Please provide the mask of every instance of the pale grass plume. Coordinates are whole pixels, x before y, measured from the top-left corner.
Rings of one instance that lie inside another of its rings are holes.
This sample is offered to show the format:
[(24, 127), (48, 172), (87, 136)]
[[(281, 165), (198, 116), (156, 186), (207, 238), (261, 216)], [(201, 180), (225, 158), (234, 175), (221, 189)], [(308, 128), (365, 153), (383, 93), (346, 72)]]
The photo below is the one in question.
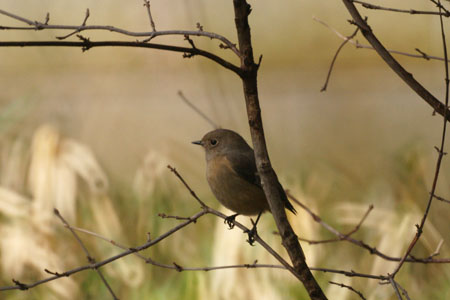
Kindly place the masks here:
[[(2, 238), (0, 241), (2, 269), (2, 272), (12, 278), (21, 278), (25, 273), (29, 273), (30, 268), (41, 272), (45, 277), (43, 269), (56, 270), (66, 270), (66, 256), (61, 256), (57, 249), (51, 246), (52, 242), (46, 236), (36, 232), (36, 228), (24, 219), (20, 219), (12, 222), (11, 224), (3, 225), (0, 231)], [(79, 293), (78, 286), (72, 278), (63, 278), (62, 280), (54, 281), (47, 284), (47, 287), (53, 291), (54, 295), (48, 293), (48, 297), (54, 297), (57, 299), (77, 299), (77, 294)]]
[[(298, 208), (294, 202), (293, 204), (297, 211), (296, 216), (288, 212), (287, 214), (292, 227), (298, 236), (313, 240), (320, 239), (320, 227), (309, 215), (309, 214), (302, 209)], [(302, 188), (297, 184), (291, 184), (289, 188), (290, 193), (314, 212), (320, 215), (319, 207), (317, 205), (317, 200), (305, 194)], [(317, 265), (324, 255), (324, 249), (315, 245), (310, 245), (306, 242), (300, 242), (306, 258), (308, 265)]]
[(27, 150), (27, 146), (24, 140), (20, 138), (18, 138), (9, 143), (5, 141), (5, 142), (0, 143), (1, 150), (0, 153), (0, 185), (7, 188), (18, 191), (21, 191), (24, 187), (25, 174), (29, 164), (29, 153)]
[(30, 203), (31, 205), (31, 200), (10, 189), (6, 188), (0, 186), (0, 214), (12, 219), (22, 217), (26, 217), (30, 216), (31, 210)]
[[(103, 195), (93, 195), (89, 202), (97, 225), (96, 230), (98, 233), (122, 244), (128, 244), (126, 237), (123, 232), (120, 219), (114, 207), (110, 198), (105, 194)], [(130, 286), (135, 287), (141, 284), (144, 279), (144, 272), (142, 262), (137, 258), (133, 256), (117, 261), (104, 270), (113, 277), (120, 278), (121, 281)], [(97, 244), (103, 255), (103, 259), (117, 254), (123, 251), (99, 240)]]
[[(103, 235), (113, 237), (119, 241), (125, 240), (117, 214), (107, 194), (108, 182), (107, 178), (91, 150), (86, 146), (74, 140), (62, 136), (58, 129), (51, 125), (41, 125), (34, 133), (29, 154), (20, 147), (1, 148), (2, 162), (8, 162), (1, 165), (0, 212), (6, 219), (8, 223), (1, 226), (2, 237), (0, 241), (2, 268), (3, 273), (20, 280), (25, 273), (30, 273), (30, 268), (45, 276), (44, 269), (60, 272), (67, 269), (67, 264), (79, 264), (81, 259), (86, 260), (79, 250), (67, 249), (67, 245), (59, 240), (56, 228), (61, 227), (61, 222), (53, 215), (53, 208), (57, 208), (65, 219), (72, 225), (76, 225), (77, 216), (76, 201), (81, 198), (79, 181), (88, 188), (88, 193), (83, 194), (83, 200), (90, 202), (98, 228)], [(142, 282), (143, 275), (142, 264), (138, 265), (135, 258), (129, 258), (126, 262), (122, 260), (106, 269), (127, 284), (134, 286)], [(46, 284), (54, 292), (46, 294), (47, 299), (77, 299), (78, 289), (73, 278), (65, 278)], [(16, 178), (25, 177), (30, 197), (26, 197), (14, 189), (3, 186), (16, 187), (19, 191), (27, 189), (18, 185), (19, 179), (9, 180), (6, 172), (12, 172)], [(25, 166), (19, 163), (24, 158), (31, 157)], [(75, 251), (70, 255), (60, 256), (68, 251)], [(19, 172), (20, 176), (13, 172)]]
[(61, 146), (63, 139), (56, 127), (49, 125), (43, 125), (37, 129), (33, 137), (31, 152), (31, 160), (28, 175), (28, 187), (33, 199), (32, 204), (32, 217), (34, 222), (50, 233), (52, 231), (51, 223), (54, 221), (53, 208), (59, 209), (62, 215), (71, 223), (75, 220), (76, 174), (67, 169), (67, 167), (61, 159)]
[[(417, 206), (410, 202), (409, 205), (409, 211), (400, 212), (391, 207), (384, 208), (376, 207), (363, 224), (361, 230), (367, 230), (372, 234), (365, 234), (363, 238), (366, 242), (374, 246), (382, 252), (395, 257), (401, 257), (405, 251), (415, 234), (416, 230), (415, 224), (419, 222), (423, 214)], [(336, 207), (339, 217), (338, 221), (343, 224), (356, 226), (360, 220), (360, 216), (364, 214), (367, 209), (367, 205), (363, 204), (345, 203)], [(367, 259), (364, 271), (373, 274), (385, 274), (386, 272), (394, 269), (398, 262), (391, 262), (377, 256)], [(423, 236), (418, 243), (424, 245), (429, 251), (429, 255), (433, 252), (442, 237), (433, 225), (432, 220), (428, 220)], [(366, 286), (370, 287), (370, 292), (366, 295), (369, 300), (382, 299), (388, 299), (392, 294), (392, 289), (386, 288), (378, 288), (378, 283), (375, 281), (368, 281)], [(393, 198), (387, 195), (382, 198), (391, 203), (395, 203)]]
[(158, 182), (158, 179), (166, 172), (168, 163), (169, 162), (167, 158), (159, 152), (154, 150), (147, 151), (147, 153), (141, 165), (136, 172), (133, 182), (133, 187), (134, 191), (140, 200), (148, 199), (149, 196), (152, 195)]

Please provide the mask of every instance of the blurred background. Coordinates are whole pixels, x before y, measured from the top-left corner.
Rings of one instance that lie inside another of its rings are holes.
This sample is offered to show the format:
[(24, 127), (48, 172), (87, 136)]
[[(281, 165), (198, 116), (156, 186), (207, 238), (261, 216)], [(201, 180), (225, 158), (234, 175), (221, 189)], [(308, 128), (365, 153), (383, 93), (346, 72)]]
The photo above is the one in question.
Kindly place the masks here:
[[(43, 269), (60, 272), (85, 264), (86, 258), (72, 237), (51, 212), (55, 206), (72, 225), (94, 231), (129, 247), (145, 243), (147, 231), (155, 238), (180, 222), (158, 218), (157, 213), (190, 216), (198, 211), (197, 205), (166, 166), (173, 165), (204, 201), (215, 208), (220, 208), (206, 185), (203, 150), (190, 144), (213, 128), (176, 95), (181, 90), (187, 98), (222, 127), (236, 130), (250, 142), (241, 82), (234, 74), (201, 57), (183, 58), (181, 54), (148, 49), (118, 48), (95, 48), (83, 53), (79, 48), (0, 48), (0, 232), (1, 286), (11, 285), (11, 277), (27, 283), (48, 276)], [(437, 155), (434, 148), (441, 140), (442, 117), (432, 115), (432, 109), (403, 83), (373, 51), (346, 45), (336, 62), (327, 91), (321, 92), (331, 60), (342, 40), (327, 28), (312, 19), (314, 15), (347, 36), (355, 30), (347, 21), (350, 17), (341, 1), (250, 1), (253, 9), (250, 19), (255, 56), (264, 55), (259, 74), (260, 101), (271, 160), (284, 186), (328, 222), (343, 232), (352, 230), (371, 203), (376, 207), (355, 236), (391, 256), (401, 256), (413, 236), (427, 201)], [(102, 268), (120, 299), (303, 299), (306, 295), (301, 285), (285, 271), (268, 269), (235, 269), (210, 272), (176, 272), (147, 265), (136, 257), (128, 257)], [(207, 215), (197, 223), (143, 253), (158, 262), (193, 267), (259, 262), (276, 263), (260, 246), (250, 247), (239, 230), (227, 230), (220, 220)], [(108, 0), (58, 1), (2, 0), (0, 9), (34, 20), (44, 21), (46, 13), (50, 13), (50, 24), (79, 25), (84, 20), (86, 8), (90, 9), (89, 25), (111, 25), (133, 31), (151, 31), (148, 16), (141, 0), (129, 1)], [(443, 56), (438, 17), (375, 11), (359, 8), (386, 48), (413, 53), (418, 48), (430, 55)], [(153, 0), (151, 6), (157, 30), (182, 29), (195, 30), (198, 21), (206, 31), (216, 32), (236, 43), (232, 1), (181, 0), (175, 1)], [(377, 274), (391, 273), (396, 264), (384, 261), (347, 242), (318, 245), (303, 244), (310, 265)], [(1, 299), (108, 299), (110, 295), (95, 272), (84, 272), (26, 291), (2, 292)], [(450, 295), (450, 270), (444, 265), (406, 264), (397, 278), (413, 299), (448, 299)], [(450, 205), (435, 200), (422, 238), (412, 254), (423, 258), (434, 252), (441, 241), (440, 257), (450, 257), (448, 220)], [(358, 299), (351, 291), (327, 284), (329, 280), (346, 283), (363, 292), (367, 299), (396, 299), (391, 287), (364, 279), (314, 273), (330, 299)], [(397, 59), (433, 94), (444, 101), (444, 62), (411, 58), (397, 55)], [(315, 240), (333, 237), (298, 208), (299, 215), (290, 217), (298, 236)], [(30, 31), (3, 31), (1, 41), (48, 40), (69, 33), (58, 30)], [(117, 248), (99, 238), (83, 234), (82, 238), (98, 261), (120, 252)], [(264, 215), (259, 228), (260, 236), (285, 255), (277, 236), (271, 234), (276, 227), (269, 215)], [(405, 9), (436, 10), (430, 1), (390, 1), (371, 3)], [(229, 50), (220, 49), (217, 42), (202, 38), (193, 38), (197, 46), (239, 63)], [(448, 160), (444, 159), (437, 195), (450, 198)], [(82, 32), (93, 41), (135, 39), (103, 31)], [(157, 37), (154, 42), (188, 46), (182, 37)], [(23, 26), (20, 22), (0, 14), (0, 26)], [(367, 45), (359, 34), (355, 39)], [(250, 224), (243, 216), (239, 221)]]

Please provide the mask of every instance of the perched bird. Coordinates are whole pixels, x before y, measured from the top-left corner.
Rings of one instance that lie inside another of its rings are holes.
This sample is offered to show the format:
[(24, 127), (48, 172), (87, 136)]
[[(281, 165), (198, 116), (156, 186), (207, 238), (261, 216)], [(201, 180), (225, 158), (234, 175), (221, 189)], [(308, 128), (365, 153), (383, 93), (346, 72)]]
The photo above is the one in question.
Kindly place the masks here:
[[(231, 130), (223, 129), (217, 129), (206, 134), (201, 140), (192, 142), (194, 144), (200, 145), (205, 149), (207, 167), (206, 168), (206, 174), (207, 180), (212, 191), (216, 198), (226, 207), (236, 213), (226, 218), (225, 222), (232, 228), (234, 225), (234, 220), (237, 215), (258, 215), (257, 219), (252, 229), (248, 232), (249, 236), (249, 243), (252, 244), (256, 233), (256, 225), (262, 213), (271, 210), (261, 185), (260, 179), (257, 171), (253, 149), (247, 143), (239, 134)], [(289, 201), (281, 185), (278, 182), (278, 190), (286, 208), (295, 214), (295, 209)]]

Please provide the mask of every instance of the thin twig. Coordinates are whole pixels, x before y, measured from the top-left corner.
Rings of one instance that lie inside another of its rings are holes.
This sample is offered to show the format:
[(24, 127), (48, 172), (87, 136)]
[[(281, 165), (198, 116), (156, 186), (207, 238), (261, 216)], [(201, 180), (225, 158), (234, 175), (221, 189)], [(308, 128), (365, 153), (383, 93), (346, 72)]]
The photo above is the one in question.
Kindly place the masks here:
[[(54, 212), (55, 214), (70, 231), (75, 238), (78, 243), (83, 250), (86, 256), (88, 261), (91, 265), (96, 263), (95, 259), (91, 256), (88, 250), (77, 234), (71, 227), (68, 222), (64, 219), (57, 209), (55, 207)], [(114, 292), (108, 283), (106, 279), (102, 273), (98, 268), (94, 268), (94, 269), (98, 274), (104, 284), (113, 298), (114, 299), (118, 300), (118, 299)], [(52, 273), (55, 275), (60, 275), (57, 273)], [(49, 272), (48, 272), (48, 273), (53, 274)]]
[(80, 42), (64, 41), (28, 41), (0, 42), (0, 47), (47, 47), (51, 46), (60, 47), (80, 47), (84, 51), (97, 47), (126, 47), (149, 48), (161, 50), (173, 51), (174, 52), (189, 53), (193, 55), (199, 55), (205, 57), (234, 72), (240, 76), (244, 75), (243, 74), (240, 68), (216, 55), (198, 48), (191, 48), (160, 44), (139, 42), (139, 41), (132, 42), (124, 41), (91, 41), (87, 39)]
[(190, 101), (185, 96), (181, 90), (179, 90), (178, 93), (178, 95), (182, 100), (184, 102), (197, 113), (205, 120), (215, 129), (219, 128), (219, 126), (211, 119), (197, 107)]
[(446, 203), (450, 203), (450, 200), (448, 200), (439, 196), (435, 195), (433, 197), (438, 200)]
[[(325, 26), (337, 36), (343, 40), (348, 40), (349, 43), (354, 45), (357, 48), (367, 49), (372, 50), (376, 50), (371, 46), (362, 44), (357, 41), (350, 39), (328, 24), (314, 16), (313, 20)], [(416, 58), (420, 58), (428, 60), (437, 60), (444, 61), (444, 58), (439, 57), (426, 54), (420, 51), (421, 54), (419, 55), (391, 49), (386, 50), (390, 53)]]
[[(378, 54), (385, 62), (411, 89), (434, 109), (438, 113), (443, 116), (445, 115), (447, 121), (450, 121), (450, 112), (447, 114), (448, 107), (437, 98), (428, 90), (414, 78), (414, 76), (403, 67), (391, 54), (378, 39), (373, 32), (371, 28), (360, 14), (352, 0), (342, 0), (345, 6), (352, 17), (354, 24), (360, 28), (361, 32), (365, 38), (372, 46), (376, 50)], [(448, 57), (445, 57), (445, 61), (448, 61)]]
[(176, 175), (176, 176), (183, 184), (188, 190), (194, 199), (196, 199), (200, 204), (202, 208), (207, 208), (208, 206), (202, 201), (190, 187), (184, 179), (178, 172), (175, 168), (169, 165), (168, 164), (168, 169)]
[(442, 11), (440, 10), (443, 10), (444, 11), (446, 15), (450, 15), (450, 11), (445, 8), (441, 3), (440, 0), (436, 1), (437, 0), (429, 0), (433, 3), (439, 8), (439, 12), (440, 12), (442, 16)]
[(408, 294), (406, 289), (401, 286), (397, 281), (396, 283), (397, 287), (398, 287), (402, 294), (407, 300), (411, 300)]
[[(86, 27), (86, 23), (88, 18), (89, 18), (90, 14), (90, 12), (88, 8), (86, 11), (85, 17), (83, 21), (81, 26), (79, 27), (74, 31), (64, 36), (57, 36), (56, 38), (60, 40), (63, 40), (75, 34), (76, 34), (83, 30), (81, 29), (84, 27)], [(45, 25), (47, 25), (46, 23)]]
[(181, 220), (190, 220), (190, 217), (184, 217), (178, 216), (168, 215), (164, 213), (158, 213), (158, 216), (162, 218), (172, 219)]
[(437, 246), (435, 251), (429, 256), (430, 258), (440, 255), (440, 250), (443, 244), (444, 240), (442, 239), (441, 239)]
[(344, 40), (338, 48), (333, 58), (329, 68), (325, 83), (324, 84), (321, 90), (320, 89), (321, 92), (326, 91), (327, 86), (333, 69), (334, 64), (341, 50), (347, 43), (350, 40), (354, 37), (355, 37), (357, 33), (359, 30), (358, 26), (355, 31), (349, 36)]
[(356, 272), (352, 270), (350, 271), (339, 270), (324, 268), (314, 267), (309, 268), (313, 271), (318, 271), (328, 273), (342, 274), (348, 277), (359, 277), (363, 278), (379, 280), (383, 281), (387, 281), (389, 280), (388, 276), (367, 274)]
[(384, 7), (361, 1), (357, 0), (353, 0), (354, 3), (357, 3), (368, 9), (382, 10), (387, 11), (403, 13), (411, 14), (424, 15), (441, 15), (445, 17), (450, 17), (450, 13), (448, 12), (425, 11), (424, 11), (412, 9), (400, 9)]
[[(399, 261), (402, 259), (399, 257), (393, 257), (385, 254), (361, 240), (357, 240), (348, 235), (342, 233), (327, 223), (323, 220), (295, 197), (286, 190), (286, 195), (303, 209), (312, 217), (314, 221), (318, 223), (331, 233), (337, 236), (339, 240), (347, 241), (355, 245), (367, 250), (370, 254), (378, 256), (386, 260), (391, 261)], [(410, 256), (406, 260), (406, 262), (417, 263), (450, 263), (450, 258), (436, 259), (430, 257), (424, 258), (417, 258)], [(336, 240), (337, 239), (330, 239), (329, 243)], [(307, 242), (311, 241), (305, 239), (306, 243)]]
[(352, 291), (358, 295), (361, 299), (366, 300), (366, 299), (361, 292), (357, 290), (350, 286), (346, 285), (342, 283), (338, 283), (331, 281), (328, 282), (331, 284), (333, 284), (339, 286), (343, 288), (346, 288)]
[(194, 222), (201, 217), (209, 213), (207, 210), (203, 210), (191, 216), (191, 220), (188, 220), (176, 226), (164, 233), (155, 239), (148, 241), (140, 246), (133, 248), (129, 248), (125, 251), (116, 255), (99, 262), (78, 267), (65, 272), (54, 275), (49, 277), (29, 284), (25, 284), (14, 279), (15, 286), (10, 286), (0, 287), (0, 291), (13, 290), (23, 290), (30, 289), (42, 284), (64, 277), (67, 277), (79, 272), (90, 269), (97, 269), (101, 267), (128, 255), (133, 254), (146, 249), (160, 242), (183, 228), (190, 224)]
[(391, 275), (390, 277), (389, 275), (389, 281), (395, 292), (397, 297), (399, 300), (403, 300), (396, 282)]
[(90, 30), (101, 30), (113, 32), (134, 37), (149, 37), (153, 38), (158, 36), (175, 35), (179, 35), (202, 36), (221, 41), (239, 57), (241, 57), (241, 54), (235, 43), (232, 42), (223, 36), (216, 33), (204, 31), (179, 30), (175, 30), (143, 32), (135, 32), (108, 25), (91, 25), (87, 26), (61, 25), (52, 25), (30, 20), (25, 18), (0, 9), (0, 14), (7, 16), (27, 24), (30, 27), (16, 27), (0, 26), (0, 29), (7, 30), (42, 30), (46, 29), (55, 30), (74, 30), (74, 33)]
[[(447, 114), (449, 99), (449, 79), (448, 56), (446, 43), (446, 39), (442, 15), (440, 15), (440, 25), (443, 45), (443, 49), (445, 61), (444, 63), (445, 69), (445, 85), (446, 89), (445, 100), (445, 108), (443, 116), (443, 123), (440, 147), (438, 149), (438, 154), (432, 186), (426, 208), (423, 216), (421, 220), (420, 225), (416, 225), (417, 230), (415, 235), (402, 258), (392, 274), (391, 275), (393, 279), (397, 273), (398, 273), (406, 259), (409, 255), (420, 238), (423, 232), (423, 229), (429, 213), (436, 189), (441, 167), (442, 160), (445, 154), (444, 150), (447, 126)], [(440, 0), (438, 0), (439, 6), (440, 13), (442, 9), (440, 4)]]
[(155, 24), (152, 17), (150, 6), (150, 1), (148, 0), (144, 0), (144, 6), (146, 7), (149, 18), (150, 24), (153, 32), (156, 32)]
[[(371, 204), (366, 212), (363, 216), (360, 221), (352, 230), (345, 234), (342, 234), (336, 238), (332, 239), (318, 240), (312, 240), (299, 237), (298, 239), (301, 241), (307, 242), (311, 245), (329, 243), (343, 241), (358, 231), (365, 220), (371, 211), (373, 210), (374, 206)], [(292, 198), (290, 199), (294, 199), (296, 200), (292, 200), (303, 207), (301, 203), (290, 195)], [(310, 214), (313, 214), (313, 219), (314, 217), (318, 218), (319, 217), (310, 211), (309, 210)], [(274, 232), (275, 234), (279, 234), (278, 232)]]

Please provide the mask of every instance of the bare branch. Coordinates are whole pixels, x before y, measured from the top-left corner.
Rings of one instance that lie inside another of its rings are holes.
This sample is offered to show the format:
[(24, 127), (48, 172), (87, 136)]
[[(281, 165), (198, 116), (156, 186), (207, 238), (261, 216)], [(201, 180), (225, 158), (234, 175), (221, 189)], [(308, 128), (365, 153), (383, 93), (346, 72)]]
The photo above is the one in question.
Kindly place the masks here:
[[(347, 241), (355, 245), (367, 250), (370, 254), (378, 256), (386, 260), (391, 261), (399, 261), (402, 259), (399, 257), (393, 257), (385, 254), (361, 240), (357, 240), (353, 238), (348, 234), (347, 235), (340, 232), (336, 229), (321, 219), (318, 215), (313, 212), (296, 198), (291, 194), (287, 191), (286, 193), (288, 197), (302, 208), (312, 217), (314, 221), (320, 224), (327, 230), (338, 237), (338, 239), (329, 239), (326, 243), (343, 240), (343, 241)], [(436, 259), (431, 257), (423, 258), (417, 258), (410, 256), (406, 258), (406, 262), (417, 263), (450, 263), (450, 258)], [(319, 243), (322, 241), (314, 241), (303, 239), (307, 242), (312, 242), (311, 244)], [(368, 214), (368, 212), (365, 213)]]
[(152, 17), (150, 6), (150, 1), (148, 0), (144, 0), (144, 6), (147, 8), (147, 12), (149, 17), (150, 24), (153, 32), (156, 32), (155, 24)]
[[(398, 63), (376, 37), (367, 23), (362, 17), (351, 0), (342, 0), (347, 9), (351, 15), (355, 23), (360, 29), (367, 41), (372, 45), (379, 55), (402, 80), (435, 110), (441, 115), (445, 117), (447, 121), (449, 121), (450, 113), (448, 113), (448, 106), (440, 101), (425, 88), (408, 72)], [(445, 57), (445, 61), (447, 61), (449, 57)]]
[(112, 26), (106, 25), (75, 26), (71, 25), (51, 25), (35, 21), (35, 22), (25, 18), (5, 11), (0, 8), (0, 13), (11, 18), (18, 20), (30, 26), (28, 27), (16, 27), (0, 26), (0, 29), (7, 30), (41, 30), (45, 29), (54, 30), (73, 30), (77, 33), (88, 30), (101, 30), (113, 32), (134, 37), (149, 37), (153, 38), (158, 36), (175, 35), (179, 35), (202, 36), (221, 41), (239, 57), (241, 57), (241, 55), (235, 44), (233, 43), (223, 36), (212, 32), (202, 31), (177, 30), (142, 32), (134, 32)]
[[(441, 139), (441, 143), (438, 152), (438, 156), (436, 164), (434, 177), (430, 194), (424, 214), (421, 220), (420, 225), (416, 225), (417, 229), (416, 235), (415, 235), (407, 249), (407, 250), (392, 274), (391, 273), (391, 277), (394, 278), (401, 268), (406, 259), (409, 255), (420, 238), (423, 232), (423, 229), (428, 216), (437, 186), (437, 182), (439, 177), (442, 160), (445, 154), (444, 150), (447, 126), (447, 113), (449, 101), (449, 83), (449, 77), (448, 56), (446, 43), (446, 39), (442, 15), (440, 15), (440, 26), (442, 38), (444, 56), (445, 60), (444, 64), (445, 68), (445, 85), (446, 89), (445, 100), (445, 110), (443, 116), (444, 117), (442, 131)], [(439, 6), (439, 12), (441, 12), (442, 8), (440, 4), (440, 0), (438, 0)]]
[(12, 286), (0, 287), (0, 291), (13, 290), (19, 289), (24, 290), (32, 288), (45, 283), (51, 281), (58, 279), (62, 277), (67, 277), (79, 272), (90, 269), (97, 269), (112, 262), (121, 258), (138, 252), (146, 249), (156, 244), (170, 236), (186, 226), (194, 222), (199, 218), (209, 213), (207, 210), (202, 210), (191, 217), (191, 220), (188, 220), (174, 227), (157, 238), (147, 242), (140, 246), (135, 248), (129, 248), (125, 251), (102, 261), (72, 269), (63, 273), (59, 273), (50, 277), (40, 280), (30, 284), (25, 284), (20, 282), (16, 280), (13, 280), (16, 286)]
[[(88, 18), (89, 18), (90, 14), (90, 12), (88, 8), (86, 11), (85, 17), (81, 26), (77, 29), (74, 31), (64, 36), (57, 36), (56, 38), (60, 40), (63, 40), (71, 36), (80, 32), (81, 32), (83, 27), (86, 27), (86, 23)], [(47, 23), (43, 25), (48, 25)], [(44, 29), (43, 27), (42, 29)]]
[(435, 195), (433, 197), (438, 200), (446, 203), (450, 203), (450, 200), (448, 200), (439, 196)]
[[(341, 233), (336, 230), (337, 233), (339, 233), (338, 237), (333, 239), (319, 240), (312, 240), (299, 237), (298, 239), (301, 241), (307, 242), (311, 245), (329, 243), (343, 241), (358, 231), (365, 220), (374, 207), (373, 205), (370, 205), (368, 209), (357, 225), (350, 231), (346, 234)], [(309, 213), (312, 214), (313, 218), (320, 223), (326, 226), (328, 226), (328, 224), (324, 223), (320, 218), (311, 211), (309, 209)], [(295, 198), (288, 194), (289, 193), (287, 190), (286, 192), (291, 199), (295, 199), (293, 201), (302, 206), (303, 209), (307, 207), (302, 204)], [(274, 232), (275, 234), (279, 234), (278, 232)]]
[(389, 279), (389, 281), (393, 288), (396, 294), (398, 299), (401, 300), (403, 300), (402, 295), (401, 297), (400, 292), (398, 288), (397, 284), (393, 278), (393, 277), (390, 276)]
[(440, 0), (436, 1), (437, 0), (429, 0), (433, 3), (439, 8), (439, 14), (440, 12), (442, 17), (442, 12), (443, 10), (446, 15), (450, 15), (450, 11), (445, 8), (441, 3)]
[(215, 129), (219, 128), (219, 126), (211, 119), (197, 107), (190, 101), (185, 96), (181, 90), (179, 90), (178, 93), (179, 96), (182, 100), (184, 102), (197, 113), (204, 119)]
[(169, 165), (167, 167), (169, 168), (171, 172), (173, 172), (176, 176), (183, 184), (189, 191), (193, 198), (197, 200), (200, 204), (202, 208), (207, 208), (208, 206), (201, 200), (199, 198), (196, 194), (190, 187), (176, 169)]
[(282, 244), (288, 253), (293, 266), (294, 275), (302, 282), (312, 300), (319, 300), (327, 299), (325, 295), (307, 265), (303, 251), (297, 237), (286, 216), (285, 207), (279, 188), (280, 184), (270, 162), (265, 139), (258, 92), (257, 79), (258, 65), (254, 61), (251, 33), (248, 18), (251, 11), (251, 7), (246, 0), (233, 0), (235, 19), (235, 23), (238, 37), (239, 47), (242, 54), (241, 61), (243, 92), (244, 92), (248, 121), (252, 140), (257, 171), (261, 180), (261, 184), (268, 202), (269, 206), (282, 240)]
[[(164, 219), (168, 219), (185, 220), (191, 220), (190, 217), (184, 217), (178, 216), (168, 215), (164, 213), (158, 213), (158, 216)], [(194, 222), (195, 224), (195, 221)]]
[(411, 300), (406, 290), (407, 289), (405, 289), (397, 282), (395, 282), (397, 287), (405, 297), (407, 300)]
[(62, 47), (80, 47), (84, 51), (97, 47), (127, 47), (148, 48), (185, 53), (190, 53), (193, 55), (199, 55), (207, 58), (219, 64), (225, 68), (230, 70), (241, 76), (242, 72), (240, 68), (216, 55), (206, 51), (196, 48), (195, 49), (191, 48), (159, 44), (139, 42), (113, 41), (90, 41), (86, 39), (82, 42), (62, 41), (28, 41), (0, 42), (0, 47), (47, 47), (51, 46)]
[(344, 40), (338, 48), (333, 58), (327, 75), (326, 80), (321, 90), (320, 89), (321, 92), (326, 91), (327, 86), (333, 69), (334, 64), (341, 50), (349, 40), (356, 36), (356, 35), (359, 30), (359, 28), (357, 28), (353, 33)]
[(361, 273), (353, 271), (354, 270), (349, 271), (339, 270), (324, 268), (314, 267), (309, 268), (313, 271), (318, 271), (328, 273), (342, 274), (348, 277), (358, 277), (377, 280), (388, 281), (389, 277), (388, 276), (380, 275), (374, 275)]
[(361, 299), (366, 300), (366, 299), (360, 291), (356, 290), (352, 287), (344, 284), (342, 283), (338, 283), (331, 281), (328, 282), (331, 284), (333, 284), (339, 286), (343, 288), (346, 288), (357, 294)]
[[(56, 208), (55, 207), (54, 212), (55, 214), (70, 231), (75, 238), (77, 242), (83, 250), (86, 256), (89, 263), (91, 264), (95, 264), (96, 262), (95, 260), (90, 254), (86, 247), (77, 234), (70, 226), (68, 223), (62, 216)], [(114, 292), (108, 283), (106, 279), (102, 273), (98, 268), (95, 268), (95, 270), (99, 276), (113, 298), (114, 299), (118, 300), (118, 299)], [(61, 274), (49, 272), (50, 271), (46, 270), (47, 273), (52, 274), (55, 276), (59, 276)]]
[[(371, 46), (365, 45), (360, 43), (356, 40), (352, 39), (350, 39), (331, 26), (325, 22), (321, 20), (316, 17), (313, 17), (313, 20), (325, 26), (337, 36), (343, 40), (346, 41), (347, 39), (349, 43), (353, 45), (357, 48), (367, 49), (372, 50), (376, 50)], [(435, 56), (429, 55), (423, 52), (416, 48), (415, 50), (421, 54), (419, 55), (391, 49), (386, 49), (390, 53), (397, 54), (414, 58), (420, 58), (428, 60), (437, 60), (444, 61), (444, 58)]]
[(424, 11), (411, 9), (400, 9), (384, 7), (357, 0), (353, 0), (354, 4), (355, 3), (361, 4), (364, 8), (371, 9), (388, 11), (395, 12), (411, 14), (426, 15), (441, 15), (445, 17), (450, 17), (450, 12), (448, 12)]

